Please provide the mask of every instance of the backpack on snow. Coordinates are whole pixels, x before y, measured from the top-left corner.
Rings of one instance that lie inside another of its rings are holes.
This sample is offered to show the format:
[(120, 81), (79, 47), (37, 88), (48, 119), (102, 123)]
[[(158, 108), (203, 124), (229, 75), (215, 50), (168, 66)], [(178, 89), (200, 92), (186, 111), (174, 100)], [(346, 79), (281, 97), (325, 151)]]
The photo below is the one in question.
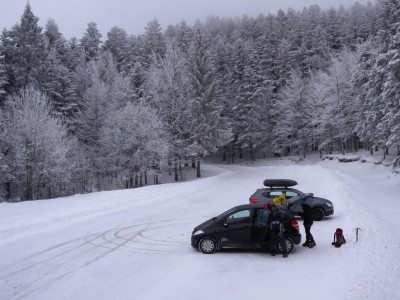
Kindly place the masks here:
[(334, 234), (334, 240), (331, 244), (338, 248), (342, 246), (341, 245), (346, 243), (346, 241), (343, 234), (343, 230), (341, 228), (337, 228)]

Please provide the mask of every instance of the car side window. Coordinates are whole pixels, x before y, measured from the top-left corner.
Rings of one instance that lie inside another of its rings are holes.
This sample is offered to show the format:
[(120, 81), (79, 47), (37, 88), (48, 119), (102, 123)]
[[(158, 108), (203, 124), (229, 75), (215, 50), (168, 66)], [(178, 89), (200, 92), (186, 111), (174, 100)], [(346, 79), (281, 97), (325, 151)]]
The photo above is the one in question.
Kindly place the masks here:
[(232, 214), (227, 217), (226, 222), (228, 224), (232, 224), (237, 223), (246, 222), (250, 220), (251, 212), (251, 210), (243, 210)]
[(298, 193), (291, 191), (287, 191), (286, 194), (286, 198), (289, 199), (293, 197), (298, 196)]
[(281, 191), (275, 190), (277, 191), (272, 191), (270, 194), (271, 199), (272, 197), (276, 197), (281, 195), (282, 191)]
[(255, 222), (258, 223), (266, 225), (264, 224), (266, 224), (269, 217), (270, 213), (267, 209), (258, 209), (257, 212), (257, 214)]

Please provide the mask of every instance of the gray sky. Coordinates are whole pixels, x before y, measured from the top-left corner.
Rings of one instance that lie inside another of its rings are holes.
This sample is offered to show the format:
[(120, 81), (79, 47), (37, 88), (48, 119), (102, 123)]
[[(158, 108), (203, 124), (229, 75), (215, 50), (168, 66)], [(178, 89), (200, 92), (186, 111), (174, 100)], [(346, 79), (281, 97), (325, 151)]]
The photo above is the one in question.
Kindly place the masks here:
[[(333, 7), (337, 8), (341, 5), (348, 7), (358, 1), (354, 0), (30, 0), (33, 13), (40, 19), (39, 24), (43, 27), (49, 18), (54, 19), (58, 25), (61, 32), (66, 38), (76, 37), (80, 38), (86, 30), (88, 22), (95, 21), (105, 40), (108, 31), (111, 27), (116, 26), (123, 28), (130, 34), (142, 34), (147, 23), (156, 17), (164, 30), (169, 25), (174, 25), (184, 19), (190, 26), (197, 20), (205, 20), (207, 16), (232, 17), (239, 17), (245, 14), (254, 17), (262, 13), (266, 14), (271, 13), (275, 14), (280, 8), (285, 11), (290, 7), (296, 9), (301, 9), (306, 6), (317, 4), (323, 9)], [(0, 31), (4, 28), (10, 29), (15, 23), (19, 22), (27, 0), (0, 0)], [(358, 0), (360, 4), (365, 4), (369, 0)]]

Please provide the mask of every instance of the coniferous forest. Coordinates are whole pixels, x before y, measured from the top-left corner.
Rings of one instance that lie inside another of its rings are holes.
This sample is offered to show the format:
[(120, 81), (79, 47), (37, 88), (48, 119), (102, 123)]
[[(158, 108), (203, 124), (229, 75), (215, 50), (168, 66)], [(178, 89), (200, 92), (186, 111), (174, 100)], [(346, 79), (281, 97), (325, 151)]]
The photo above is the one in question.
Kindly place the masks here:
[(94, 22), (90, 22), (81, 38), (64, 39), (55, 20), (49, 19), (43, 28), (38, 25), (38, 19), (29, 3), (14, 26), (1, 32), (0, 43), (0, 201), (14, 201), (53, 198), (77, 193), (137, 187), (160, 183), (161, 174), (166, 171), (177, 181), (181, 180), (183, 166), (188, 165), (201, 177), (201, 159), (217, 152), (226, 163), (233, 163), (244, 157), (251, 160), (273, 154), (306, 156), (310, 151), (318, 151), (322, 154), (351, 153), (364, 149), (386, 155), (392, 150), (397, 157), (395, 165), (400, 163), (400, 0), (380, 0), (366, 5), (355, 4), (349, 8), (322, 10), (316, 4), (298, 11), (291, 9), (254, 18), (245, 16), (232, 19), (213, 17), (190, 26), (183, 21), (162, 29), (157, 19), (150, 20), (141, 35), (129, 35), (124, 28), (113, 27), (103, 37)]

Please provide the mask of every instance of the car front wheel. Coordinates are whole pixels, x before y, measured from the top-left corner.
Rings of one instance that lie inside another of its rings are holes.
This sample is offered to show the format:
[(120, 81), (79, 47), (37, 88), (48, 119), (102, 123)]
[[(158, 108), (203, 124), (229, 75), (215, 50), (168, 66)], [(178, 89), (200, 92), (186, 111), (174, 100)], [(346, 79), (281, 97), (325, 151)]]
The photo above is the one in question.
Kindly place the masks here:
[(321, 208), (314, 208), (312, 211), (313, 220), (317, 221), (321, 221), (325, 217), (325, 213), (323, 209)]
[(211, 254), (216, 252), (217, 248), (217, 244), (214, 238), (208, 237), (203, 237), (200, 241), (198, 245), (198, 250), (204, 254)]
[[(285, 238), (287, 253), (288, 254), (292, 252), (294, 248), (294, 243), (292, 239), (288, 237), (285, 237)], [(276, 249), (281, 253), (283, 252), (282, 247), (282, 245), (280, 240), (279, 238), (276, 244)]]

